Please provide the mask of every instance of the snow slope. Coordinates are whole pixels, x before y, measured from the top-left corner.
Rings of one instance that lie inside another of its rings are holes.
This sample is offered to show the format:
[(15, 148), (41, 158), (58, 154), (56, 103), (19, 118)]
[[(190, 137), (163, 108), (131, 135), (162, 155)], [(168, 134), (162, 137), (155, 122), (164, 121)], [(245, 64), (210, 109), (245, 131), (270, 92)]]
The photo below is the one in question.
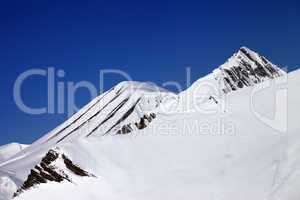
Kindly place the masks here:
[[(12, 181), (10, 177), (5, 175), (6, 173), (7, 172), (3, 173), (0, 168), (0, 200), (5, 200), (10, 198), (12, 193), (16, 191), (18, 188), (18, 187), (14, 181)], [(6, 145), (0, 146), (0, 163), (2, 163), (9, 159), (21, 151), (22, 151), (29, 146), (27, 145), (16, 143), (11, 143)]]
[(141, 129), (145, 127), (154, 120), (156, 111), (164, 101), (167, 96), (173, 97), (174, 94), (156, 86), (148, 83), (132, 82), (122, 82), (115, 87), (101, 95), (94, 100), (65, 122), (21, 152), (17, 154), (9, 160), (1, 164), (2, 171), (8, 170), (16, 172), (15, 176), (20, 180), (24, 180), (32, 166), (36, 165), (48, 150), (52, 147), (59, 144), (70, 142), (79, 138), (87, 138), (94, 135), (121, 134), (124, 130), (123, 126), (129, 132)]
[(12, 144), (8, 144), (6, 145), (0, 146), (0, 163), (1, 163), (18, 153), (23, 150), (27, 147), (29, 146), (27, 145), (16, 143), (10, 143)]
[[(299, 170), (300, 128), (298, 119), (300, 96), (298, 92), (300, 81), (300, 70), (286, 74), (268, 61), (264, 61), (268, 68), (262, 68), (266, 73), (271, 71), (275, 73), (260, 77), (256, 74), (246, 80), (252, 84), (239, 87), (234, 91), (224, 87), (226, 74), (215, 72), (199, 80), (184, 92), (176, 95), (151, 85), (132, 82), (121, 83), (111, 90), (100, 96), (63, 124), (9, 160), (0, 165), (0, 175), (3, 179), (1, 188), (7, 188), (2, 194), (2, 200), (10, 196), (27, 181), (37, 184), (22, 191), (15, 199), (29, 200), (40, 199), (120, 199), (181, 199), (234, 200), (273, 199), (300, 200), (300, 194), (298, 190), (300, 184)], [(264, 62), (261, 56), (247, 49), (253, 59), (247, 60), (254, 70), (259, 62)], [(41, 167), (50, 148), (59, 153), (46, 167)], [(48, 175), (56, 172), (66, 178), (61, 181), (52, 180)], [(91, 175), (82, 176), (73, 170), (75, 166)], [(240, 50), (230, 59), (245, 60), (248, 56), (240, 57)], [(70, 168), (62, 155), (66, 155), (74, 165)], [(216, 70), (222, 70), (226, 64), (228, 69), (233, 69), (228, 66), (231, 61), (221, 66)], [(232, 79), (232, 84), (238, 86), (240, 79)], [(113, 110), (117, 110), (114, 115), (106, 120)], [(92, 118), (100, 109), (98, 118)], [(87, 122), (92, 128), (84, 128)], [(128, 85), (134, 90), (126, 90)], [(102, 113), (103, 106), (107, 111)], [(253, 82), (256, 77), (259, 81)], [(128, 133), (128, 124), (131, 128)], [(47, 170), (50, 165), (52, 170)]]

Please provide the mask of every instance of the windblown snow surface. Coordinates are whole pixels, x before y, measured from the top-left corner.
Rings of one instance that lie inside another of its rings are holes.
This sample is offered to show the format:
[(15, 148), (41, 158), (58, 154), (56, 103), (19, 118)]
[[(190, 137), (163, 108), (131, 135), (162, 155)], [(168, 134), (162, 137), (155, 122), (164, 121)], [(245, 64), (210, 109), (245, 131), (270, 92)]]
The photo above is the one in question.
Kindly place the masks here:
[[(0, 200), (7, 200), (13, 197), (17, 200), (91, 199), (122, 200), (162, 199), (249, 200), (300, 200), (300, 143), (299, 102), (300, 70), (287, 74), (249, 49), (243, 48), (228, 61), (238, 68), (230, 68), (228, 62), (225, 66), (229, 71), (222, 71), (224, 64), (211, 74), (197, 81), (185, 91), (179, 94), (175, 94), (149, 84), (134, 82), (123, 82), (111, 90), (101, 95), (64, 123), (25, 149), (0, 164)], [(251, 69), (261, 68), (252, 74)]]
[(6, 145), (0, 146), (0, 163), (4, 161), (9, 159), (11, 157), (23, 150), (29, 145), (20, 144), (16, 143), (10, 143), (12, 144), (8, 144)]

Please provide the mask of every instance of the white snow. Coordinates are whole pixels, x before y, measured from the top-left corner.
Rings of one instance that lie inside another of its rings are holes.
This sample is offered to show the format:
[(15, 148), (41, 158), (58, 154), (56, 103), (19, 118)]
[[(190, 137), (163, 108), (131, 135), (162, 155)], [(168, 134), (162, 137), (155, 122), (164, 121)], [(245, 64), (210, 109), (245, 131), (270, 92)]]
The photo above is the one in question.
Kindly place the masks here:
[(0, 146), (0, 163), (1, 163), (13, 156), (19, 152), (23, 150), (27, 147), (29, 146), (27, 145), (16, 143), (11, 143), (6, 145)]
[[(4, 163), (0, 164), (0, 174), (2, 183), (12, 184), (2, 193), (2, 200), (12, 195), (11, 191), (18, 185), (20, 180), (25, 180), (30, 171), (40, 160), (45, 154), (49, 148), (59, 147), (60, 151), (64, 153), (77, 165), (97, 177), (79, 177), (68, 173), (73, 183), (65, 181), (61, 183), (48, 182), (26, 191), (18, 196), (16, 200), (90, 199), (123, 200), (183, 199), (228, 200), (252, 200), (256, 199), (267, 200), (300, 200), (300, 126), (298, 117), (300, 109), (299, 105), (300, 101), (299, 89), (300, 81), (300, 69), (278, 78), (270, 80), (226, 94), (222, 93), (213, 73), (199, 80), (188, 89), (178, 95), (154, 87), (148, 84), (141, 87), (141, 83), (133, 82), (122, 82), (111, 91), (98, 97), (77, 114), (29, 147)], [(67, 134), (68, 130), (78, 126), (88, 119), (111, 100), (120, 89), (124, 92), (119, 95), (112, 105), (108, 105), (105, 112), (94, 119), (96, 124), (103, 120), (112, 109), (125, 99), (130, 97), (126, 103), (108, 123), (108, 128), (140, 98), (142, 99), (132, 115), (127, 118), (124, 124), (135, 122), (142, 115), (154, 111), (158, 116), (144, 130), (135, 130), (127, 135), (104, 134), (107, 128), (98, 129), (87, 138), (90, 128), (82, 128), (69, 138), (58, 144), (56, 142)], [(101, 106), (88, 109), (101, 98)], [(129, 85), (133, 90), (122, 90)], [(84, 113), (83, 117), (76, 121), (75, 119)]]
[(0, 176), (0, 200), (4, 200), (9, 199), (12, 197), (12, 193), (13, 193), (17, 190), (17, 186), (16, 185), (10, 178), (6, 176), (2, 176), (1, 178)]

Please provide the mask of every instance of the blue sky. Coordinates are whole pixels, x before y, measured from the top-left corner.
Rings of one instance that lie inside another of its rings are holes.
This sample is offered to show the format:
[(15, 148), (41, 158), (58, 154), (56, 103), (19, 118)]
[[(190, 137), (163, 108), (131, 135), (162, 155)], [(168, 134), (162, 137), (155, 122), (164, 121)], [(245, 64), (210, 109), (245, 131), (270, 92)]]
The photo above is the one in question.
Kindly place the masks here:
[[(0, 8), (0, 57), (1, 73), (0, 96), (1, 100), (0, 145), (11, 142), (31, 143), (66, 119), (66, 114), (53, 114), (31, 115), (22, 112), (16, 105), (13, 99), (13, 84), (20, 73), (32, 68), (46, 69), (50, 67), (63, 70), (67, 73), (61, 82), (88, 80), (98, 86), (99, 79), (99, 69), (116, 68), (125, 71), (131, 75), (134, 80), (155, 82), (159, 85), (166, 81), (175, 80), (185, 84), (185, 67), (191, 67), (193, 81), (206, 74), (221, 64), (241, 46), (246, 46), (261, 53), (275, 63), (284, 66), (288, 66), (290, 70), (296, 69), (300, 62), (299, 52), (300, 48), (300, 3), (295, 1), (202, 1), (120, 1), (32, 1), (2, 1)], [(23, 88), (23, 96), (25, 103), (35, 107), (43, 106), (47, 103), (46, 80), (42, 77), (36, 77), (27, 80)], [(90, 100), (89, 93), (81, 89), (76, 96), (77, 105), (83, 106)], [(120, 77), (111, 76), (105, 80), (105, 89), (109, 88), (120, 81)]]

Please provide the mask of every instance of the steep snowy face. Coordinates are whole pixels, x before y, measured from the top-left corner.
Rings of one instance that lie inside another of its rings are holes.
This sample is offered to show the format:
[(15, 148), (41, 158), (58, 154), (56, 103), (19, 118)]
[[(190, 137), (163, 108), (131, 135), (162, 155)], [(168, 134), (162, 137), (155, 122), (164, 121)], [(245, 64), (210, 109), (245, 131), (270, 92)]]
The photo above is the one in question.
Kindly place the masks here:
[(102, 136), (107, 135), (113, 135), (126, 134), (134, 131), (138, 132), (143, 129), (149, 126), (149, 124), (156, 120), (157, 112), (169, 97), (173, 98), (174, 94), (164, 89), (148, 83), (132, 82), (122, 82), (103, 94), (93, 100), (86, 106), (63, 123), (27, 148), (13, 156), (4, 162), (0, 163), (0, 176), (7, 176), (12, 177), (16, 180), (12, 180), (19, 186), (21, 186), (20, 182), (26, 179), (30, 171), (45, 155), (48, 151), (58, 145), (58, 146), (75, 141), (81, 138), (91, 138), (97, 140)]
[(155, 112), (161, 105), (163, 103), (166, 96), (172, 95), (171, 92), (148, 83), (135, 82), (131, 81), (125, 81), (127, 82), (122, 82), (110, 90), (99, 96), (64, 123), (36, 142), (33, 146), (43, 143), (59, 143), (82, 137), (88, 137), (98, 135), (98, 136), (110, 134), (123, 134), (131, 132), (131, 131), (145, 128), (156, 116)]
[(264, 57), (253, 51), (245, 47), (241, 47), (238, 51), (223, 64), (218, 67), (211, 73), (199, 79), (179, 95), (179, 102), (176, 106), (177, 110), (185, 112), (197, 112), (199, 111), (209, 113), (222, 111), (224, 95), (237, 90), (247, 87), (251, 87), (264, 81), (280, 77), (286, 74), (285, 72)]
[(285, 73), (277, 66), (273, 64), (268, 60), (264, 57), (249, 49), (245, 47), (241, 47), (238, 52), (234, 54), (231, 58), (217, 69), (213, 71), (214, 78), (218, 81), (222, 90), (226, 93), (236, 90), (243, 87), (252, 86), (255, 84), (262, 82), (267, 79), (272, 79), (280, 76)]

